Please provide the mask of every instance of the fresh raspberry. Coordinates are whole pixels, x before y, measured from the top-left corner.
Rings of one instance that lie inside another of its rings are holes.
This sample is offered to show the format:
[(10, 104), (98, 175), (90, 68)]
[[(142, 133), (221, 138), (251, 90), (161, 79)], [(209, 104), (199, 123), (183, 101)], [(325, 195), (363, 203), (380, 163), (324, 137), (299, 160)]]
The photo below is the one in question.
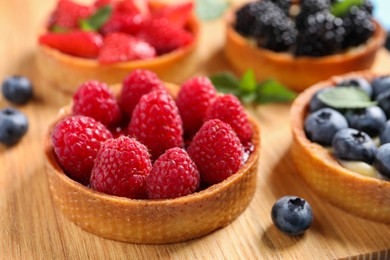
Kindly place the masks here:
[(194, 3), (192, 2), (183, 2), (185, 3), (181, 3), (170, 5), (169, 5), (155, 12), (153, 15), (154, 18), (162, 18), (164, 17), (176, 25), (181, 28), (184, 28), (192, 12), (194, 7)]
[(161, 199), (174, 198), (187, 195), (193, 193), (199, 187), (200, 177), (198, 170), (195, 164), (188, 155), (185, 150), (176, 147), (168, 150), (156, 160), (150, 173), (146, 179), (146, 188), (149, 199)]
[(79, 21), (88, 17), (94, 12), (94, 8), (91, 6), (85, 6), (74, 2), (69, 0), (59, 0), (57, 6), (55, 10), (55, 24), (61, 28), (74, 29), (79, 27)]
[(233, 129), (236, 133), (240, 140), (242, 144), (248, 143), (251, 139), (252, 135), (252, 131), (251, 126), (246, 113), (243, 107), (240, 102), (236, 96), (229, 94), (225, 94), (227, 95), (218, 96), (208, 109), (206, 115), (206, 120), (215, 119), (219, 119), (224, 122), (229, 124)]
[(233, 174), (238, 171), (238, 170), (242, 164), (243, 158), (243, 153), (244, 149), (240, 142), (240, 141), (236, 134), (230, 126), (218, 119), (213, 119), (204, 123), (204, 124), (195, 136), (188, 149), (188, 153), (197, 166), (201, 175), (202, 181), (211, 184), (219, 183)]
[(91, 187), (96, 190), (107, 194), (131, 198), (134, 199), (141, 199), (146, 198), (146, 190), (145, 179), (152, 167), (149, 154), (146, 147), (133, 138), (125, 137), (119, 137), (121, 138), (107, 140), (102, 146), (96, 157), (95, 164), (92, 170), (91, 178), (90, 179)]
[(174, 101), (171, 96), (164, 91), (153, 91), (143, 96), (135, 108), (132, 115), (128, 130), (130, 136), (134, 136), (139, 141), (147, 146), (154, 160), (156, 159), (167, 150), (174, 147), (184, 147), (182, 122), (178, 110)]
[(154, 47), (159, 55), (163, 54), (168, 53), (178, 48), (183, 47), (189, 44), (193, 41), (193, 35), (187, 31), (170, 22), (167, 18), (163, 17), (149, 20), (145, 25), (138, 35), (139, 38), (144, 40)]
[(183, 84), (176, 100), (176, 103), (179, 109), (181, 117), (183, 121), (183, 125), (185, 133), (188, 137), (192, 137), (199, 129), (202, 125), (204, 121), (206, 115), (206, 111), (217, 95), (216, 91), (210, 80), (206, 77), (194, 77)]
[(121, 32), (134, 35), (140, 31), (144, 23), (146, 18), (140, 14), (136, 13), (137, 14), (131, 14), (118, 12), (114, 12), (107, 22), (101, 27), (100, 31), (103, 35), (107, 35), (110, 33), (117, 32)]
[(101, 48), (98, 60), (101, 64), (109, 64), (118, 62), (122, 62), (141, 59), (149, 59), (155, 57), (156, 53), (155, 49), (147, 43), (143, 41), (137, 39), (127, 34), (121, 33), (114, 33), (107, 35), (104, 41), (103, 47)]
[(131, 116), (133, 111), (135, 107), (138, 103), (140, 98), (145, 94), (149, 93), (153, 90), (165, 90), (164, 84), (163, 84), (155, 73), (147, 70), (137, 69), (132, 72), (124, 79), (119, 101), (121, 109)]
[(110, 90), (106, 84), (98, 81), (89, 81), (82, 83), (73, 97), (73, 115), (83, 115), (91, 117), (107, 126), (113, 125), (119, 122), (121, 118), (121, 113), (120, 109), (113, 92)]
[(39, 37), (39, 43), (53, 48), (58, 50), (64, 53), (72, 55), (79, 57), (88, 58), (95, 58), (98, 56), (100, 49), (103, 44), (103, 40), (100, 34), (92, 32), (72, 31), (73, 32), (59, 33), (48, 33), (44, 34)]
[(53, 130), (51, 138), (52, 138), (53, 147), (59, 163), (72, 178), (84, 184), (87, 184), (90, 176), (94, 161), (102, 143), (108, 139), (112, 138), (112, 134), (107, 130), (105, 126), (92, 118), (78, 115), (69, 117), (66, 118), (57, 124)]

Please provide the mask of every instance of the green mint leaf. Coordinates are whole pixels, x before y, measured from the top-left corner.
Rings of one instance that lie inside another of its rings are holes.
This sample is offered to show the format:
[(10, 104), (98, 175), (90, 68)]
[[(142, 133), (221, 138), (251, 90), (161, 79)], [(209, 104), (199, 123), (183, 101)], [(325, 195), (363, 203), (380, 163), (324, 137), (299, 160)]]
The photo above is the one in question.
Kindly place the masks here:
[(257, 95), (256, 102), (260, 104), (263, 104), (273, 102), (289, 102), (293, 100), (296, 96), (297, 94), (294, 92), (288, 89), (283, 85), (277, 81), (273, 80), (268, 80), (258, 84), (257, 89)]
[(240, 99), (242, 103), (246, 104), (250, 104), (254, 102), (255, 101), (257, 97), (257, 93), (255, 92), (251, 92), (253, 93), (242, 93), (239, 95), (239, 99)]
[(80, 20), (80, 28), (85, 31), (98, 31), (108, 20), (111, 16), (112, 12), (112, 7), (108, 5), (100, 8), (92, 15), (86, 19), (84, 19)]
[(227, 1), (225, 0), (196, 0), (196, 4), (195, 11), (198, 17), (202, 20), (210, 20), (218, 18), (222, 15), (229, 5)]
[(245, 72), (241, 79), (239, 86), (242, 92), (251, 93), (256, 91), (256, 88), (257, 84), (255, 76), (253, 72), (253, 70), (249, 70)]
[(237, 77), (233, 74), (229, 72), (223, 72), (212, 75), (209, 78), (217, 90), (218, 91), (224, 93), (230, 93), (235, 95), (239, 95), (240, 93), (240, 83)]
[(378, 102), (371, 101), (369, 96), (363, 91), (359, 89), (353, 87), (349, 87), (336, 87), (332, 88), (327, 91), (322, 92), (317, 96), (323, 103), (331, 107), (336, 108), (347, 108), (352, 109), (365, 108), (376, 105)]
[(341, 17), (345, 15), (349, 10), (352, 6), (359, 6), (363, 4), (364, 2), (364, 0), (342, 0), (344, 1), (339, 1), (332, 4), (331, 8), (331, 12), (334, 16)]
[(57, 25), (55, 25), (51, 27), (50, 30), (51, 32), (58, 33), (64, 33), (68, 31), (68, 29)]

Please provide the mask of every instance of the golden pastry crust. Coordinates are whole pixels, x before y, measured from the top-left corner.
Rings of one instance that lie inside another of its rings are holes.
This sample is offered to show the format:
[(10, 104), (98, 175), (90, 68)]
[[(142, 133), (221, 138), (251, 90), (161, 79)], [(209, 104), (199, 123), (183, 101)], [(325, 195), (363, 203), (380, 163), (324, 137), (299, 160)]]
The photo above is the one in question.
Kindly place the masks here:
[(42, 78), (50, 87), (57, 88), (68, 94), (73, 94), (81, 83), (90, 80), (97, 80), (111, 84), (115, 84), (120, 82), (132, 71), (136, 69), (145, 69), (153, 71), (158, 75), (161, 80), (178, 83), (184, 74), (189, 74), (194, 69), (192, 63), (194, 50), (195, 50), (199, 40), (200, 28), (200, 22), (196, 16), (192, 15), (189, 20), (187, 26), (189, 30), (195, 38), (191, 44), (168, 53), (149, 60), (140, 60), (116, 63), (107, 65), (103, 65), (99, 63), (94, 59), (89, 59), (81, 58), (66, 54), (44, 45), (39, 45), (37, 53), (37, 64), (38, 70)]
[(376, 54), (383, 45), (386, 38), (386, 32), (380, 24), (374, 21), (376, 29), (374, 35), (365, 45), (344, 53), (325, 56), (320, 58), (306, 57), (295, 57), (288, 53), (278, 53), (262, 48), (256, 47), (234, 30), (232, 26), (235, 18), (234, 13), (237, 7), (231, 9), (227, 14), (226, 43), (224, 49), (225, 55), (232, 65), (239, 73), (243, 73), (249, 69), (253, 70), (258, 80), (262, 81), (271, 78), (279, 81), (294, 90), (299, 92), (320, 81), (325, 80), (333, 76), (355, 71), (370, 69), (374, 62)]
[(307, 113), (309, 103), (312, 97), (318, 90), (326, 87), (333, 86), (342, 79), (358, 76), (363, 77), (371, 81), (376, 75), (370, 72), (349, 73), (343, 76), (334, 77), (329, 80), (321, 82), (311, 87), (299, 95), (292, 105), (290, 116), (293, 136), (293, 142), (291, 150), (293, 160), (299, 172), (308, 185), (321, 196), (337, 206), (352, 214), (371, 220), (390, 224), (390, 182), (385, 180), (364, 176), (349, 170), (341, 166), (329, 151), (320, 145), (312, 142), (306, 138), (304, 130), (304, 123)]
[[(260, 152), (260, 130), (255, 120), (250, 119), (253, 130), (252, 140), (254, 149), (246, 163), (234, 174), (222, 182), (190, 195), (174, 199), (156, 200), (137, 200), (113, 196), (101, 193), (86, 187), (68, 177), (57, 163), (51, 142), (51, 133), (56, 123), (71, 113), (71, 105), (61, 109), (56, 119), (50, 125), (44, 137), (44, 146), (46, 158), (46, 170), (49, 181), (52, 197), (55, 205), (68, 219), (87, 231), (106, 238), (135, 243), (159, 244), (184, 241), (202, 236), (227, 225), (235, 219), (245, 210), (252, 198), (256, 188), (259, 152)], [(172, 93), (177, 93), (178, 86), (168, 85)], [(119, 94), (119, 85), (114, 88)]]

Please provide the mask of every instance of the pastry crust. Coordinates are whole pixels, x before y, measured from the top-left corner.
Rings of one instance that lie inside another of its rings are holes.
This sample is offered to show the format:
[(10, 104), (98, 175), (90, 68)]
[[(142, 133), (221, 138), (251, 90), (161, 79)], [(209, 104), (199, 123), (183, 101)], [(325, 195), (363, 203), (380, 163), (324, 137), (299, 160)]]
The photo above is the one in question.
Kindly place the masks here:
[(189, 31), (193, 34), (194, 38), (193, 42), (186, 46), (173, 51), (167, 54), (162, 55), (149, 60), (140, 60), (116, 63), (105, 65), (98, 63), (96, 59), (89, 59), (81, 58), (66, 54), (44, 45), (38, 45), (37, 58), (37, 64), (38, 70), (42, 78), (47, 84), (46, 85), (63, 91), (68, 94), (73, 94), (81, 83), (90, 80), (96, 80), (104, 82), (108, 84), (115, 84), (120, 82), (132, 71), (136, 69), (145, 69), (153, 71), (158, 75), (160, 79), (169, 82), (179, 83), (184, 75), (190, 74), (194, 68), (192, 64), (193, 54), (199, 41), (200, 23), (196, 16), (192, 15), (189, 20), (187, 26)]
[[(55, 206), (62, 212), (65, 217), (87, 231), (106, 238), (135, 243), (159, 244), (184, 241), (202, 236), (227, 225), (235, 219), (245, 210), (252, 198), (256, 188), (259, 152), (260, 152), (260, 137), (259, 128), (255, 120), (250, 119), (253, 130), (252, 141), (254, 145), (254, 150), (245, 164), (234, 174), (219, 184), (213, 185), (208, 188), (192, 194), (174, 199), (154, 200), (138, 200), (104, 194), (86, 187), (68, 177), (57, 163), (51, 141), (51, 132), (57, 122), (71, 113), (71, 105), (61, 109), (56, 119), (50, 125), (44, 137), (44, 146), (46, 158), (46, 171), (49, 181), (51, 193)], [(178, 86), (167, 85), (172, 94), (177, 93)], [(119, 86), (114, 88), (119, 94)]]
[(367, 71), (365, 72), (352, 73), (342, 76), (334, 77), (329, 80), (321, 82), (311, 87), (299, 95), (294, 102), (292, 106), (290, 115), (293, 135), (293, 142), (291, 150), (293, 160), (300, 174), (309, 186), (321, 196), (335, 205), (352, 214), (374, 221), (390, 224), (390, 182), (385, 180), (364, 176), (349, 170), (341, 166), (329, 151), (320, 145), (312, 142), (306, 138), (304, 130), (304, 121), (306, 117), (309, 103), (312, 97), (318, 90), (326, 87), (333, 86), (342, 79), (358, 76), (363, 77), (370, 81), (377, 75)]
[(245, 38), (235, 31), (232, 25), (234, 22), (234, 13), (237, 8), (232, 8), (228, 13), (226, 17), (227, 22), (226, 43), (224, 49), (225, 55), (237, 72), (242, 73), (249, 69), (253, 70), (258, 80), (275, 79), (292, 89), (299, 92), (320, 81), (325, 80), (333, 76), (355, 71), (370, 69), (374, 62), (376, 54), (383, 45), (386, 38), (386, 32), (378, 22), (374, 21), (376, 29), (372, 37), (364, 46), (358, 47), (353, 50), (341, 53), (318, 58), (308, 57), (295, 57), (291, 54), (287, 53), (278, 53), (262, 48), (257, 47), (252, 44)]

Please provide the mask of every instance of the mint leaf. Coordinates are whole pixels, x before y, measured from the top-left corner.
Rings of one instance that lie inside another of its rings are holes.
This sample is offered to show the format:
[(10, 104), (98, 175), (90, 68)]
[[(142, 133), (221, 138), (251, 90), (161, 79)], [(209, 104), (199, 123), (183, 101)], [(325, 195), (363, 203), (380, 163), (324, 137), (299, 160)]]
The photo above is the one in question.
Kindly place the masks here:
[(222, 73), (215, 74), (209, 77), (209, 78), (217, 90), (218, 91), (224, 93), (230, 93), (235, 95), (238, 96), (240, 95), (240, 82), (237, 77), (233, 74), (229, 72), (220, 72)]
[(253, 72), (253, 70), (250, 70), (246, 71), (244, 75), (243, 75), (239, 84), (239, 86), (242, 92), (246, 92), (248, 93), (255, 92), (256, 90), (256, 85), (257, 85), (255, 76)]
[(84, 19), (80, 20), (80, 28), (85, 31), (98, 31), (108, 20), (111, 16), (112, 12), (112, 7), (108, 5), (98, 9), (95, 13), (86, 19)]
[(195, 11), (198, 17), (202, 20), (210, 20), (215, 19), (221, 16), (229, 5), (227, 1), (225, 0), (196, 0), (196, 4)]
[(291, 101), (295, 98), (297, 94), (294, 92), (286, 88), (285, 86), (278, 82), (274, 80), (267, 80), (262, 83), (258, 84), (257, 89), (257, 95), (256, 102), (260, 104), (263, 104), (273, 102), (287, 102)]
[(323, 103), (331, 107), (336, 108), (348, 108), (350, 109), (365, 108), (376, 105), (378, 103), (371, 100), (369, 96), (363, 91), (359, 89), (351, 87), (336, 87), (320, 93), (318, 97)]
[(347, 13), (352, 6), (359, 6), (363, 4), (364, 2), (364, 0), (342, 0), (344, 1), (339, 1), (332, 4), (331, 8), (331, 12), (334, 16), (341, 17)]

